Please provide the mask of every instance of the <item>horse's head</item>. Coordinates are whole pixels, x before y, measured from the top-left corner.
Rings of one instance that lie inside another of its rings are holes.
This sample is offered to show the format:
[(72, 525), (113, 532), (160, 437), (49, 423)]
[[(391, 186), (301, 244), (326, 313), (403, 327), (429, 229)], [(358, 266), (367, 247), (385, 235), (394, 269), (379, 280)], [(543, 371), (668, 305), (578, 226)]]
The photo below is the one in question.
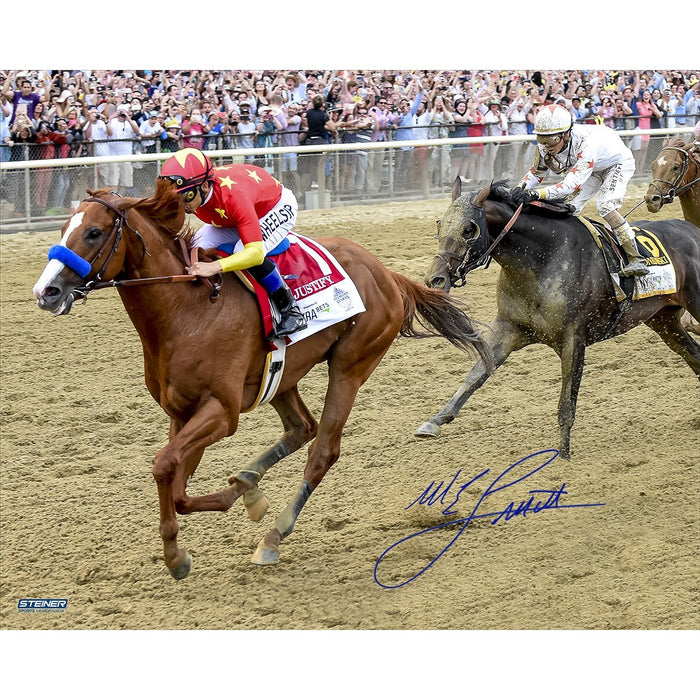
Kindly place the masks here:
[[(143, 236), (151, 229), (162, 229), (173, 236), (184, 226), (185, 214), (181, 203), (169, 183), (159, 182), (153, 197), (148, 199), (120, 198), (108, 190), (88, 191), (90, 197), (82, 202), (71, 218), (63, 225), (61, 242), (49, 250), (49, 261), (33, 290), (39, 307), (56, 315), (68, 314), (75, 300), (86, 295), (96, 284), (111, 281), (125, 268), (131, 247), (132, 262), (143, 261), (147, 252)], [(139, 232), (127, 217), (136, 218)]]
[(49, 261), (33, 290), (39, 307), (56, 315), (68, 314), (76, 297), (82, 295), (80, 290), (91, 282), (112, 280), (121, 270), (124, 264), (125, 248), (123, 233), (126, 220), (126, 212), (121, 208), (119, 199), (107, 190), (88, 191), (90, 198), (83, 201), (70, 219), (63, 225), (61, 242), (49, 250)]
[(442, 218), (438, 222), (438, 232), (439, 250), (432, 262), (425, 280), (426, 285), (447, 291), (461, 279), (462, 283), (471, 263), (478, 261), (486, 250), (488, 242), (484, 204), (492, 189), (488, 187), (473, 196), (461, 193), (461, 179), (457, 176), (452, 187), (452, 201)]
[(645, 200), (648, 211), (656, 213), (662, 208), (663, 204), (672, 202), (678, 191), (685, 183), (689, 174), (689, 166), (692, 161), (690, 151), (693, 145), (687, 144), (680, 136), (672, 139), (666, 139), (659, 155), (651, 165), (652, 177), (645, 196)]

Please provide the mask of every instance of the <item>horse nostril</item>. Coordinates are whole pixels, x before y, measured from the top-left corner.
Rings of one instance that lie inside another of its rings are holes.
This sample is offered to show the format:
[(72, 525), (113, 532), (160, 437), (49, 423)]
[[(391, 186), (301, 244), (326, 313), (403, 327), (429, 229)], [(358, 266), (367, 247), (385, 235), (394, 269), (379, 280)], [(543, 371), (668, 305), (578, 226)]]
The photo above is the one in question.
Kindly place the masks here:
[(61, 291), (57, 287), (49, 286), (42, 291), (41, 296), (47, 299), (50, 299), (59, 295)]
[(445, 289), (447, 285), (447, 280), (445, 276), (441, 275), (434, 275), (426, 279), (426, 286), (435, 289)]

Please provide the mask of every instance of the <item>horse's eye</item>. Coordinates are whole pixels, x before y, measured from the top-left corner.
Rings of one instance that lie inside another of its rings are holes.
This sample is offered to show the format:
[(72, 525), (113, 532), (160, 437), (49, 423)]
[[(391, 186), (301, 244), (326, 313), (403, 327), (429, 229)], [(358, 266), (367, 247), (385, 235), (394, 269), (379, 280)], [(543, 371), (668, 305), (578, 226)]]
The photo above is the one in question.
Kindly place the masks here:
[(473, 241), (474, 239), (478, 237), (479, 233), (479, 227), (473, 224), (464, 230), (463, 237), (469, 242)]
[(104, 232), (100, 229), (96, 227), (92, 227), (86, 231), (85, 236), (87, 240), (95, 240), (103, 235)]

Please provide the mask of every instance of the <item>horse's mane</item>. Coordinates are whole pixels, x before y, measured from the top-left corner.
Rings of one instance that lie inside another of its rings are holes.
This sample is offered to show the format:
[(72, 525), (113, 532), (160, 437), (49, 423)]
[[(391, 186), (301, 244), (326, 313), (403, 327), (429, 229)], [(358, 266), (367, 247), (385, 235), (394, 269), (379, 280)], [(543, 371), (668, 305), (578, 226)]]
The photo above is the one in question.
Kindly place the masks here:
[(154, 224), (167, 232), (173, 237), (181, 236), (188, 242), (193, 233), (190, 226), (186, 224), (186, 213), (173, 184), (165, 180), (158, 178), (156, 182), (155, 192), (151, 197), (138, 200), (132, 208), (145, 216)]
[(86, 190), (89, 196), (110, 202), (119, 209), (125, 211), (133, 210), (145, 217), (158, 229), (167, 233), (173, 238), (181, 236), (188, 242), (194, 232), (186, 222), (186, 212), (173, 184), (158, 178), (154, 194), (147, 198), (121, 197), (108, 188), (102, 188), (95, 190)]
[(488, 199), (493, 201), (504, 202), (509, 204), (515, 206), (512, 198), (510, 195), (511, 188), (507, 180), (502, 180), (496, 181), (491, 184), (490, 193)]

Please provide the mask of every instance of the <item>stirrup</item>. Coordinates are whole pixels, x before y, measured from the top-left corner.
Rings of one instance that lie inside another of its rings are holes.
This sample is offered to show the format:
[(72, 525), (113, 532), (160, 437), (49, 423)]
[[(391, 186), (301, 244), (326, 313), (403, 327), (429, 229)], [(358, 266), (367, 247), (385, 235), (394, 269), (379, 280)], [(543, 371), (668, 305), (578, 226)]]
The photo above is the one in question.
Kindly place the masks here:
[(284, 315), (281, 315), (279, 322), (275, 322), (273, 330), (268, 339), (280, 338), (284, 338), (292, 334), (307, 328), (308, 324), (304, 317), (298, 309), (293, 308), (286, 311)]

